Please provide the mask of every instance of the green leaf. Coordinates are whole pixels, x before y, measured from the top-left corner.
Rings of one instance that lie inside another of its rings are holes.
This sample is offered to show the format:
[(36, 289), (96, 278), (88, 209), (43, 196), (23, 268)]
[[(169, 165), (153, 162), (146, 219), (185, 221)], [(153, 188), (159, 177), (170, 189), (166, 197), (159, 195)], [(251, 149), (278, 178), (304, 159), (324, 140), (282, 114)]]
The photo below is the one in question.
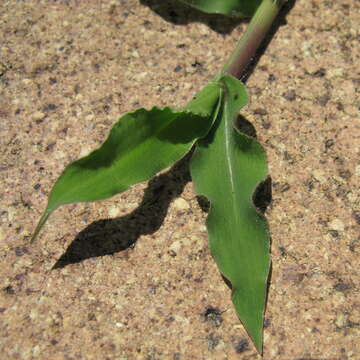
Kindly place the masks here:
[(184, 110), (178, 111), (167, 108), (154, 108), (150, 110), (141, 109), (125, 115), (114, 125), (107, 139), (102, 146), (87, 156), (70, 164), (58, 179), (50, 194), (47, 207), (33, 235), (33, 241), (51, 213), (60, 206), (68, 203), (93, 201), (107, 198), (124, 191), (134, 184), (148, 179), (180, 159), (190, 150), (196, 140), (207, 135), (214, 121), (211, 115), (218, 107), (221, 89), (217, 83), (209, 83)]
[(251, 17), (254, 13), (261, 2), (261, 0), (179, 0), (187, 4), (204, 12), (209, 13), (223, 14), (224, 15), (234, 17)]
[(213, 256), (218, 265), (220, 272), (232, 283), (232, 299), (238, 316), (260, 352), (262, 348), (262, 333), (267, 284), (270, 263), (268, 226), (263, 216), (258, 212), (253, 203), (254, 191), (267, 175), (266, 155), (261, 145), (255, 140), (237, 131), (234, 127), (234, 122), (240, 109), (248, 102), (246, 90), (243, 84), (234, 78), (226, 75), (220, 81), (224, 87), (222, 106), (215, 124), (206, 139), (200, 141), (192, 158), (191, 167), (191, 172), (196, 192), (207, 197), (211, 204), (210, 210), (207, 221), (210, 247)]

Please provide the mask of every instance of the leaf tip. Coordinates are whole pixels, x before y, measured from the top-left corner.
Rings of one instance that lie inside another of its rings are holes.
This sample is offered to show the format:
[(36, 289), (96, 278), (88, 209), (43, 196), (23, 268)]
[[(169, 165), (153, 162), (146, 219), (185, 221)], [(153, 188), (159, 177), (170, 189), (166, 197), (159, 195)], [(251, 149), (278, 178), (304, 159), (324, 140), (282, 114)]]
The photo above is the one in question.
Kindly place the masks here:
[(49, 217), (51, 212), (47, 209), (43, 214), (40, 219), (38, 223), (30, 240), (30, 244), (33, 244), (36, 240), (42, 228), (46, 222), (48, 218)]
[(265, 301), (258, 305), (256, 310), (249, 308), (246, 303), (239, 297), (240, 293), (234, 289), (232, 297), (233, 303), (238, 316), (245, 330), (252, 341), (258, 353), (262, 356), (263, 350), (263, 339), (264, 319)]
[(256, 338), (250, 336), (253, 341), (253, 342), (258, 353), (262, 356), (263, 354), (263, 331), (264, 330), (260, 331), (259, 336)]

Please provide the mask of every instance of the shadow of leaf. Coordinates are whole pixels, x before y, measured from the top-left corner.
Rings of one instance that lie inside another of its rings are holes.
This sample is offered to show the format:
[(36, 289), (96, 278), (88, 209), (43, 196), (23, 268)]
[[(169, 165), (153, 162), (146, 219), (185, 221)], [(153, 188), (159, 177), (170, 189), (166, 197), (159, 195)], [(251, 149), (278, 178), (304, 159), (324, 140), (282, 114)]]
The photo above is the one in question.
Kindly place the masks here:
[(167, 213), (168, 208), (172, 200), (181, 194), (186, 183), (190, 181), (189, 166), (189, 161), (191, 154), (189, 154), (177, 163), (167, 172), (157, 176), (150, 180), (144, 193), (143, 198), (140, 204), (134, 211), (127, 215), (113, 219), (102, 219), (94, 222), (81, 231), (53, 267), (53, 269), (62, 268), (68, 265), (80, 262), (86, 259), (101, 256), (114, 254), (134, 246), (136, 242), (141, 235), (151, 234), (158, 230), (162, 224)]

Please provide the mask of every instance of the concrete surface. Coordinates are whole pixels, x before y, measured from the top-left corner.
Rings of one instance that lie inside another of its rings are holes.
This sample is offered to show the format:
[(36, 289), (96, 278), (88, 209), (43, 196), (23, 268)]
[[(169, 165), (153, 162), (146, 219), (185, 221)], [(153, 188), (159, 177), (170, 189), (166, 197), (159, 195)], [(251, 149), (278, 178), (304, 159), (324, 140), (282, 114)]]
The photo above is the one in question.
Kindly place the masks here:
[[(165, 1), (146, 0), (28, 1), (4, 1), (0, 2), (0, 220), (0, 359), (182, 359), (260, 359), (232, 309), (229, 290), (219, 274), (208, 250), (205, 223), (206, 214), (200, 208), (184, 162), (146, 183), (139, 184), (124, 193), (102, 202), (67, 206), (55, 211), (35, 245), (30, 246), (29, 238), (44, 207), (51, 186), (67, 164), (95, 148), (103, 141), (112, 124), (121, 114), (141, 106), (163, 105), (182, 106), (219, 70), (247, 25), (200, 14)], [(273, 201), (266, 214), (271, 227), (273, 268), (266, 312), (264, 356), (265, 360), (336, 360), (360, 358), (359, 239), (360, 210), (359, 189), (360, 182), (359, 65), (359, 1), (298, 0), (283, 21), (247, 83), (252, 102), (242, 113), (252, 123), (268, 154), (273, 185)]]

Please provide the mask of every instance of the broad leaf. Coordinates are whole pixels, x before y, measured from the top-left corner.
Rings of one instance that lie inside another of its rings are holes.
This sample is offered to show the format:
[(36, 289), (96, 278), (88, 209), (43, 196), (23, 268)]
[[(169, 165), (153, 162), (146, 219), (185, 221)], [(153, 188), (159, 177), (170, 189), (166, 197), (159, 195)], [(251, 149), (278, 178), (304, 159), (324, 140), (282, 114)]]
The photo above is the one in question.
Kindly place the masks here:
[(270, 265), (269, 248), (269, 236), (267, 224), (263, 216), (258, 212), (253, 203), (253, 194), (259, 184), (264, 180), (267, 175), (266, 155), (262, 147), (256, 140), (238, 132), (234, 127), (234, 122), (240, 108), (244, 106), (248, 101), (246, 90), (241, 82), (230, 76), (225, 76), (220, 80), (224, 87), (222, 106), (215, 124), (206, 139), (200, 141), (193, 156), (191, 164), (191, 172), (196, 192), (207, 197), (211, 204), (210, 210), (207, 221), (207, 226), (211, 251), (220, 271), (232, 283), (232, 298), (237, 314), (260, 352), (262, 347), (262, 332), (268, 274)]
[(260, 4), (262, 0), (179, 0), (187, 4), (204, 12), (222, 14), (227, 16), (236, 17), (248, 17), (252, 16), (257, 8)]
[(107, 139), (100, 148), (85, 157), (70, 164), (58, 179), (50, 194), (47, 207), (33, 235), (34, 240), (50, 214), (59, 206), (68, 203), (93, 201), (107, 198), (124, 191), (134, 184), (149, 179), (158, 172), (168, 167), (181, 158), (190, 150), (196, 140), (207, 135), (213, 123), (212, 113), (218, 108), (219, 98), (221, 90), (217, 83), (209, 83), (182, 112), (166, 108), (154, 108), (150, 110), (141, 109), (123, 116), (113, 127)]

